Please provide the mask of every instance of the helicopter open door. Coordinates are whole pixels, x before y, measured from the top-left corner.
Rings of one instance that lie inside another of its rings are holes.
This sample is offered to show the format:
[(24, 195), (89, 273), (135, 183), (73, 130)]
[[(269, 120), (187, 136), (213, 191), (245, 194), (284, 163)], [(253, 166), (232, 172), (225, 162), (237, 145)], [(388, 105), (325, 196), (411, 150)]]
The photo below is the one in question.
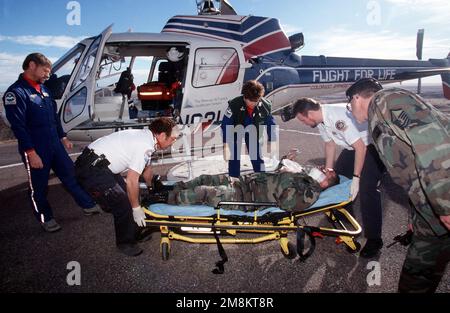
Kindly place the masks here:
[(233, 43), (226, 44), (217, 45), (198, 45), (192, 49), (193, 53), (188, 70), (188, 77), (191, 77), (190, 83), (186, 84), (185, 95), (181, 111), (181, 122), (184, 124), (194, 124), (196, 119), (200, 119), (203, 122), (220, 122), (227, 108), (227, 101), (241, 94), (242, 83), (244, 78), (245, 66), (245, 59), (241, 48)]
[(84, 122), (91, 119), (92, 106), (94, 102), (94, 96), (96, 77), (101, 59), (103, 50), (106, 42), (112, 32), (112, 24), (94, 39), (84, 55), (72, 81), (70, 88), (63, 97), (60, 117), (64, 130), (67, 131)]

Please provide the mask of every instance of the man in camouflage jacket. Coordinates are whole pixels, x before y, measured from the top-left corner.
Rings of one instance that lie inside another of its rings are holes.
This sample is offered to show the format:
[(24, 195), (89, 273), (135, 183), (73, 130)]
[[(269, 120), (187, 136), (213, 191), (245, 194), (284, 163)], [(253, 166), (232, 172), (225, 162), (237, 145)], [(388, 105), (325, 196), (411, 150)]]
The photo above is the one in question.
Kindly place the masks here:
[(346, 91), (351, 105), (352, 113), (360, 123), (368, 120), (370, 137), (374, 142), (380, 157), (394, 181), (406, 190), (415, 212), (413, 219), (413, 238), (404, 263), (399, 283), (399, 292), (434, 292), (445, 271), (445, 266), (450, 260), (450, 130), (449, 117), (438, 111), (431, 105), (415, 94), (398, 88), (383, 90), (380, 84), (375, 79), (364, 79), (357, 82)]

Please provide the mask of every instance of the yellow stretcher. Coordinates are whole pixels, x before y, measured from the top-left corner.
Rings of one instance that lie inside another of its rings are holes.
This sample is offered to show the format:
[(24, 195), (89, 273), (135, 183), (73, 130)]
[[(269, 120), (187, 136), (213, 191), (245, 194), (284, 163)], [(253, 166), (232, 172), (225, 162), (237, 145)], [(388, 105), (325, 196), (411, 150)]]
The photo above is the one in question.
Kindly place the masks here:
[[(145, 206), (145, 200), (143, 206), (147, 217), (146, 226), (159, 226), (161, 235), (160, 250), (163, 260), (168, 260), (170, 253), (170, 240), (178, 240), (193, 243), (205, 243), (212, 244), (217, 243), (220, 249), (220, 244), (255, 244), (271, 240), (278, 240), (280, 244), (283, 255), (288, 258), (294, 258), (299, 254), (301, 259), (305, 259), (311, 254), (315, 246), (315, 237), (334, 236), (337, 244), (344, 243), (349, 252), (358, 252), (361, 245), (354, 239), (361, 233), (361, 226), (345, 208), (349, 203), (349, 193), (351, 180), (341, 178), (341, 183), (324, 191), (314, 205), (304, 211), (296, 213), (287, 212), (275, 207), (273, 203), (222, 202), (215, 208), (203, 205), (178, 206), (161, 203)], [(331, 223), (331, 227), (326, 227), (307, 225), (302, 223), (303, 218), (309, 216), (324, 213)], [(290, 242), (287, 237), (289, 232), (297, 232), (297, 247)], [(237, 205), (244, 207), (248, 211), (226, 210), (227, 205)], [(307, 253), (303, 253), (305, 236), (310, 239), (311, 247)], [(248, 234), (241, 238), (240, 234)]]

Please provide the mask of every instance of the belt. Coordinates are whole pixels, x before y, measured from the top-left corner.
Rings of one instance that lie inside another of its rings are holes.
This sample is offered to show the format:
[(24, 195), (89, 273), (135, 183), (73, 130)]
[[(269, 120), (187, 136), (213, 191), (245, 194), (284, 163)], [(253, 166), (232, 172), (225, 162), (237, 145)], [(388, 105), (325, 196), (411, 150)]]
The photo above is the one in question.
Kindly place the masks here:
[(83, 165), (90, 165), (88, 166), (103, 168), (101, 167), (106, 167), (111, 164), (110, 163), (106, 158), (104, 154), (101, 154), (100, 156), (96, 154), (94, 150), (87, 147), (86, 147), (80, 156), (80, 163)]

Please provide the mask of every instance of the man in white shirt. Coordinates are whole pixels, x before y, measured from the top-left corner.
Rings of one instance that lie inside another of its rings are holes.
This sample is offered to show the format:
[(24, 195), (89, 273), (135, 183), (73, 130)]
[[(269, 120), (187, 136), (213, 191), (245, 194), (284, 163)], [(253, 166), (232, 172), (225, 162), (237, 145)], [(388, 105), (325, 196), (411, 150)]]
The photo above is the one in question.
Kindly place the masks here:
[[(142, 253), (142, 249), (137, 246), (139, 231), (139, 226), (145, 227), (145, 214), (139, 203), (139, 178), (141, 174), (149, 186), (151, 184), (152, 176), (150, 164), (152, 154), (159, 149), (165, 149), (174, 143), (179, 136), (179, 132), (175, 122), (168, 118), (159, 118), (152, 122), (148, 129), (135, 129), (119, 131), (98, 139), (87, 147), (75, 162), (76, 176), (79, 183), (100, 205), (104, 211), (113, 213), (114, 219), (117, 248), (123, 253), (130, 256), (136, 256)], [(121, 175), (123, 171), (127, 171), (125, 182)]]
[[(360, 204), (365, 234), (367, 241), (365, 247), (361, 250), (360, 257), (371, 258), (377, 255), (383, 244), (381, 237), (382, 221), (382, 210), (380, 193), (378, 189), (379, 182), (385, 169), (373, 145), (369, 144), (367, 123), (359, 124), (348, 111), (345, 104), (332, 104), (322, 105), (313, 99), (307, 98), (301, 98), (293, 105), (292, 115), (305, 124), (313, 128), (318, 127), (320, 134), (325, 143), (325, 168), (335, 168), (336, 173), (353, 179), (351, 187), (352, 200), (354, 200), (361, 189), (360, 196)], [(335, 163), (337, 144), (344, 148)]]

